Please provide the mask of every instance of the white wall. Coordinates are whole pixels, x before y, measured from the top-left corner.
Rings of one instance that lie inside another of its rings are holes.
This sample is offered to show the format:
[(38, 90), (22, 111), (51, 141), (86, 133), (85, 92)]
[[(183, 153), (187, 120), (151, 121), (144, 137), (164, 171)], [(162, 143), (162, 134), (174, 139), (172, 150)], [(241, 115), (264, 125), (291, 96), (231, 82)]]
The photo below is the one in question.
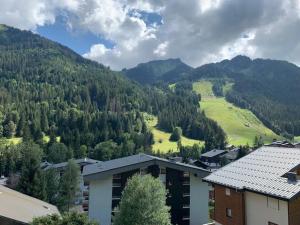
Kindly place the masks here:
[(111, 223), (112, 193), (112, 177), (109, 177), (105, 179), (91, 181), (89, 184), (89, 218), (93, 220), (95, 220), (102, 225), (110, 225)]
[(196, 225), (203, 224), (207, 223), (209, 219), (208, 216), (209, 212), (208, 211), (209, 191), (209, 187), (207, 183), (203, 182), (202, 182), (201, 178), (197, 177), (195, 177), (192, 173), (190, 176), (190, 225)]
[(279, 200), (261, 195), (249, 192), (245, 192), (245, 199), (246, 221), (246, 225), (267, 225), (269, 221), (277, 224), (284, 225), (288, 225), (288, 203), (285, 201)]

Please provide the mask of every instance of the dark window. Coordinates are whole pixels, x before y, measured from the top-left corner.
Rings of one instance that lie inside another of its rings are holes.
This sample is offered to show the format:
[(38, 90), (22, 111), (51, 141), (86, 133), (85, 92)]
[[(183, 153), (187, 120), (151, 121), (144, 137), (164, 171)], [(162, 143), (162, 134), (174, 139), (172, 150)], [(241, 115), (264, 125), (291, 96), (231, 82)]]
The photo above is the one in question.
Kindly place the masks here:
[(268, 222), (268, 225), (279, 225), (277, 224), (272, 222)]
[(231, 218), (232, 216), (232, 210), (230, 208), (226, 208), (226, 216)]

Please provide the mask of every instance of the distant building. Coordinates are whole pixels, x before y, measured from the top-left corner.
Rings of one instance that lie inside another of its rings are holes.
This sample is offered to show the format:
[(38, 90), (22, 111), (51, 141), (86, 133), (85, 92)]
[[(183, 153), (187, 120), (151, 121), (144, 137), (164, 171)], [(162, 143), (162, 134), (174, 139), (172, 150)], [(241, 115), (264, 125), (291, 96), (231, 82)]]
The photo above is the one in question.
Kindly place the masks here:
[(225, 150), (221, 150), (215, 149), (202, 154), (201, 153), (200, 159), (193, 161), (192, 163), (197, 166), (200, 167), (204, 168), (210, 171), (214, 171), (220, 168), (221, 167), (221, 163), (222, 157), (228, 152)]
[(236, 160), (237, 160), (237, 159), (239, 156), (239, 154), (241, 150), (240, 148), (234, 148), (232, 149), (227, 151), (227, 153), (220, 157), (222, 157), (227, 158), (225, 159), (229, 162), (232, 162)]
[(206, 181), (212, 184), (214, 188), (214, 220), (216, 225), (300, 225), (300, 149), (295, 148), (271, 147), (263, 147), (256, 150), (244, 157), (226, 166), (221, 168), (204, 179)]
[(203, 169), (192, 165), (177, 162), (177, 159), (168, 160), (144, 154), (139, 154), (133, 156), (107, 161), (92, 165), (85, 166), (83, 174), (85, 181), (89, 182), (89, 218), (97, 221), (104, 225), (110, 225), (115, 211), (115, 207), (119, 204), (122, 192), (126, 184), (128, 178), (135, 174), (150, 174), (155, 177), (160, 178), (168, 191), (167, 203), (171, 208), (171, 216), (172, 224), (185, 225), (200, 225), (208, 222), (208, 201), (209, 185), (201, 180), (208, 175), (209, 171)]
[[(83, 170), (84, 166), (93, 164), (97, 163), (101, 162), (100, 161), (88, 158), (84, 158), (80, 159), (76, 159), (75, 162), (79, 165), (80, 169), (80, 189), (75, 204), (81, 206), (82, 204), (82, 211), (88, 211), (88, 205), (85, 203), (88, 198), (88, 185), (84, 183), (82, 175)], [(48, 162), (44, 162), (41, 164), (41, 168), (44, 170), (46, 170), (53, 169), (57, 171), (59, 176), (61, 177), (63, 174), (68, 164), (68, 162), (64, 162), (56, 164), (53, 164)]]
[(272, 147), (278, 147), (291, 148), (295, 148), (295, 145), (294, 144), (290, 142), (285, 140), (286, 141), (275, 141), (270, 144), (266, 144), (265, 146)]
[(34, 198), (0, 185), (0, 225), (22, 225), (31, 223), (34, 217), (39, 217), (54, 214), (59, 214), (59, 212), (55, 206)]

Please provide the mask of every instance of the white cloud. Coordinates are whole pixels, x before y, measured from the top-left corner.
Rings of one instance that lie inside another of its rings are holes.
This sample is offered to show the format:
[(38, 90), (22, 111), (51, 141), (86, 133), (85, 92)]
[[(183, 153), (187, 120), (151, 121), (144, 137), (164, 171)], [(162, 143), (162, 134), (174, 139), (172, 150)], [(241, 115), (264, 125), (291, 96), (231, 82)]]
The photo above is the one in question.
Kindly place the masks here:
[(159, 44), (157, 47), (153, 52), (155, 55), (161, 56), (165, 56), (167, 53), (167, 49), (169, 44), (168, 41), (166, 41), (164, 42)]
[[(266, 57), (284, 59), (300, 64), (300, 0), (190, 0), (186, 1), (178, 0), (9, 0), (0, 0), (0, 22), (21, 28), (34, 30), (38, 26), (54, 23), (56, 16), (65, 11), (68, 16), (68, 27), (78, 30), (89, 31), (110, 41), (115, 44), (111, 50), (100, 43), (91, 47), (89, 51), (84, 56), (108, 65), (115, 69), (134, 66), (139, 63), (154, 59), (171, 57), (175, 58), (179, 57), (184, 61), (196, 67), (204, 63), (232, 57), (237, 54), (247, 54), (253, 57)], [(157, 13), (161, 15), (164, 24), (148, 26), (141, 16), (141, 11), (151, 13)]]

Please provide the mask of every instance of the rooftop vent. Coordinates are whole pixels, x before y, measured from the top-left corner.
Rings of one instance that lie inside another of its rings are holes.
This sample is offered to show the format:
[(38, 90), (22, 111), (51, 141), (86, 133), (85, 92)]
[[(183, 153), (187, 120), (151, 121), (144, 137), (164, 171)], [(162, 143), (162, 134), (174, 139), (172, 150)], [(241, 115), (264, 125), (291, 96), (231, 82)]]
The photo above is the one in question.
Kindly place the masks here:
[(297, 174), (293, 172), (288, 172), (287, 175), (288, 181), (291, 182), (296, 182), (297, 180)]

